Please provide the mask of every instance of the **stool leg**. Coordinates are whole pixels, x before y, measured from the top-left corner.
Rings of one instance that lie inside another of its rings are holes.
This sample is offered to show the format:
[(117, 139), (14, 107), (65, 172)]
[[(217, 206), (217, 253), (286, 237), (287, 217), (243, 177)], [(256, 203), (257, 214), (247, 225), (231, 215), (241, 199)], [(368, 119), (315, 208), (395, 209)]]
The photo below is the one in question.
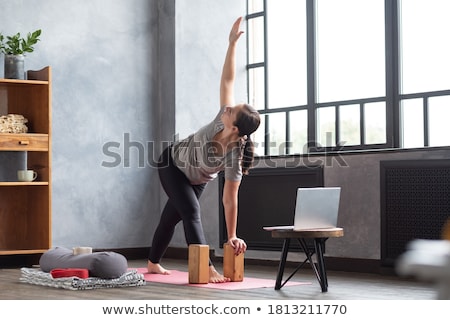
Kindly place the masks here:
[(224, 276), (229, 278), (233, 282), (238, 282), (243, 281), (244, 275), (244, 253), (238, 254), (240, 255), (235, 255), (234, 249), (228, 243), (224, 243), (224, 247), (223, 268)]
[(209, 282), (209, 245), (191, 244), (189, 248), (188, 267), (189, 283), (196, 284), (205, 284)]
[(281, 284), (285, 267), (288, 252), (290, 243), (290, 238), (285, 238), (283, 245), (282, 254), (281, 259), (279, 265), (277, 277), (275, 285), (275, 290), (277, 290), (281, 289), (282, 285), (283, 284)]
[(326, 239), (322, 238), (315, 238), (314, 241), (315, 250), (318, 266), (318, 270), (320, 277), (320, 283), (322, 291), (323, 292), (327, 292), (328, 285), (325, 264), (323, 254), (323, 250), (325, 243)]

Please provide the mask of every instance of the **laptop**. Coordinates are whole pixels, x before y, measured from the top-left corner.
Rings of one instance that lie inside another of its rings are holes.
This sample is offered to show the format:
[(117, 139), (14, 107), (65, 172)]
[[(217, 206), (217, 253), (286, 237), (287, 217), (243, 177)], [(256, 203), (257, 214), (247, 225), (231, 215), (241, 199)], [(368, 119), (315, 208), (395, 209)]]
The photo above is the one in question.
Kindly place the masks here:
[(290, 230), (297, 231), (309, 229), (320, 229), (335, 228), (337, 225), (338, 211), (339, 211), (340, 195), (341, 187), (313, 187), (311, 188), (298, 188), (297, 191), (296, 201), (294, 217), (294, 225), (284, 226), (277, 226), (263, 227), (263, 229), (268, 231), (279, 230)]

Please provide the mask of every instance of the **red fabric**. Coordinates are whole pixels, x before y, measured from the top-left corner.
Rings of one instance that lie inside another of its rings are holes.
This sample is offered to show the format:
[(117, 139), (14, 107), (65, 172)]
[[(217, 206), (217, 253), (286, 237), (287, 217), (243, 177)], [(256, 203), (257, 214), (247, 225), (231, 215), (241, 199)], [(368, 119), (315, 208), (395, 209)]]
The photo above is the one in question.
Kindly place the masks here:
[(52, 269), (50, 272), (53, 278), (72, 277), (76, 277), (84, 279), (89, 277), (89, 273), (88, 269), (72, 268), (67, 268), (65, 269)]

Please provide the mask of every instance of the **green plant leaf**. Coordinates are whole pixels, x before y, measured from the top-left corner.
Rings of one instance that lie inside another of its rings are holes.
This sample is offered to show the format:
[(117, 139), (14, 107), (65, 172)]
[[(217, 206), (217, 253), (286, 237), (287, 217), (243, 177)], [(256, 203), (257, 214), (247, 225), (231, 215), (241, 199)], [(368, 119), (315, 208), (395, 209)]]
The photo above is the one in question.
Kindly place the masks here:
[(40, 40), (39, 38), (42, 32), (41, 29), (39, 29), (31, 33), (28, 33), (26, 37), (24, 38), (21, 37), (20, 33), (16, 33), (15, 35), (11, 36), (6, 36), (6, 43), (4, 36), (0, 32), (0, 52), (7, 54), (11, 54), (16, 55), (23, 54), (26, 52), (30, 53), (34, 51), (34, 45)]

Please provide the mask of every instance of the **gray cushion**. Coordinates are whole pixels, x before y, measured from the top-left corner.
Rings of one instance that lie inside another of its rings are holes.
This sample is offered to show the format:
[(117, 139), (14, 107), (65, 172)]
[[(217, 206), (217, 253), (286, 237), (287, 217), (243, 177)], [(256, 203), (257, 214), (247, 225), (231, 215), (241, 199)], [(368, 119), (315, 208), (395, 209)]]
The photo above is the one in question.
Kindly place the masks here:
[(53, 269), (77, 268), (88, 269), (90, 276), (108, 279), (117, 278), (127, 271), (128, 267), (127, 260), (123, 255), (113, 252), (96, 252), (89, 254), (85, 254), (73, 255), (72, 250), (60, 247), (55, 247), (43, 253), (39, 261), (41, 270), (48, 273)]

